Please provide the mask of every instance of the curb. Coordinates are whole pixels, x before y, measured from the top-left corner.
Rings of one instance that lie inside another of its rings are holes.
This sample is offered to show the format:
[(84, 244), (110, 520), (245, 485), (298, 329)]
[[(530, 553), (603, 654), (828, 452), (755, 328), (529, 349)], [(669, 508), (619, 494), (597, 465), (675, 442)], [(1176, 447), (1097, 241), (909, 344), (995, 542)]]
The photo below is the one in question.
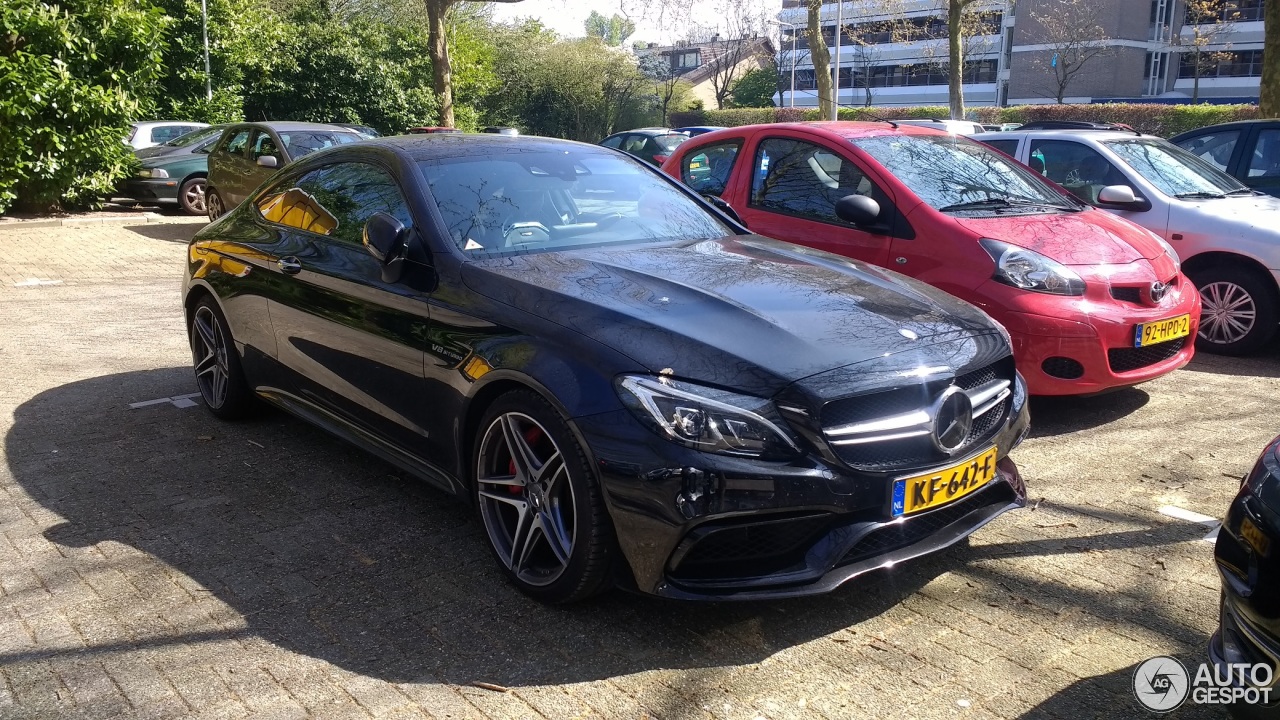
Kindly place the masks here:
[(166, 216), (148, 212), (137, 216), (129, 216), (95, 218), (91, 217), (38, 220), (17, 220), (0, 222), (0, 233), (9, 230), (20, 230), (59, 227), (82, 227), (154, 224), (193, 224), (208, 223), (207, 219), (196, 216)]

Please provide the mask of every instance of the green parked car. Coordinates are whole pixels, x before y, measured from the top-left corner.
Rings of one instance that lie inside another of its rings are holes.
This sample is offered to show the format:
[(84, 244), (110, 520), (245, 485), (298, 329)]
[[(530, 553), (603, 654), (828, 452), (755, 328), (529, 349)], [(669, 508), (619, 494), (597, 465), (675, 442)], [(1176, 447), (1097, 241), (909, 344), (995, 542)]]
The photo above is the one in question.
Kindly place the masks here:
[(176, 202), (188, 214), (202, 215), (207, 212), (205, 197), (208, 155), (227, 124), (198, 129), (163, 144), (136, 151), (142, 166), (134, 176), (124, 181), (117, 190), (117, 196), (145, 203), (167, 204)]

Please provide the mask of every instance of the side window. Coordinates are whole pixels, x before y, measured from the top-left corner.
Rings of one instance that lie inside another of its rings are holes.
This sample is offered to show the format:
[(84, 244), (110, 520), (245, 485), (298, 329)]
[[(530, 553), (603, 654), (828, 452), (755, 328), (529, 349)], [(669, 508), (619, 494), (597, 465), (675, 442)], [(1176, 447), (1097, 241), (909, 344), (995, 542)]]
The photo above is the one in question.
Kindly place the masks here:
[(370, 217), (379, 212), (389, 213), (407, 227), (412, 226), (412, 218), (399, 186), (389, 174), (377, 167), (363, 163), (341, 163), (316, 169), (281, 182), (257, 199), (258, 210), (266, 220), (356, 245), (362, 244), (364, 225)]
[(724, 192), (730, 177), (738, 153), (741, 147), (741, 141), (733, 141), (708, 146), (684, 157), (681, 164), (681, 177), (684, 183), (699, 192), (719, 196)]
[(151, 141), (158, 144), (163, 144), (183, 133), (181, 128), (174, 126), (153, 127), (151, 133)]
[(283, 160), (280, 156), (279, 150), (275, 141), (270, 134), (270, 133), (264, 130), (257, 130), (254, 137), (250, 159), (256, 161), (258, 157), (267, 156), (274, 156), (278, 159)]
[(625, 152), (636, 154), (641, 154), (648, 139), (646, 136), (635, 134), (626, 135), (622, 147)]
[(601, 142), (601, 145), (611, 148), (616, 149), (620, 147), (622, 140), (624, 136), (620, 135), (616, 135), (607, 138)]
[(881, 195), (857, 166), (820, 146), (797, 140), (773, 138), (762, 141), (757, 155), (751, 197), (751, 205), (767, 210), (806, 217), (821, 221), (845, 224), (836, 217), (834, 206), (839, 199), (852, 194), (874, 196)]
[(1012, 157), (1016, 157), (1018, 144), (1019, 140), (983, 140), (984, 143)]
[(1178, 143), (1183, 148), (1221, 170), (1226, 171), (1233, 152), (1239, 139), (1240, 131), (1233, 130), (1203, 134)]
[(1280, 130), (1260, 130), (1250, 163), (1248, 174), (1249, 179), (1266, 178), (1275, 178), (1280, 176)]
[(243, 155), (245, 150), (248, 145), (249, 133), (248, 128), (229, 134), (220, 146), (220, 150), (227, 153), (237, 155)]
[(1039, 160), (1043, 165), (1041, 172), (1086, 203), (1096, 205), (1099, 191), (1109, 185), (1130, 185), (1128, 179), (1111, 163), (1097, 151), (1085, 144), (1073, 141), (1059, 140), (1032, 140), (1030, 149), (1032, 161)]

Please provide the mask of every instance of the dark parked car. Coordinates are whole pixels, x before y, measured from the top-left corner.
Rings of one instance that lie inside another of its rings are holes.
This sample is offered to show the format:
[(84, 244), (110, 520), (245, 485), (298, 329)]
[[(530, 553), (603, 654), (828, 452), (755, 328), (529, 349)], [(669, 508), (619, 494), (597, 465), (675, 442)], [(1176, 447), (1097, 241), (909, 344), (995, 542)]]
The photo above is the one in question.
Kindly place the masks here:
[(347, 128), (326, 124), (295, 122), (238, 123), (227, 128), (209, 155), (206, 200), (207, 212), (211, 220), (238, 206), (248, 195), (279, 168), (302, 156), (332, 146), (357, 142), (363, 139), (361, 135)]
[(656, 166), (661, 165), (680, 144), (689, 139), (689, 135), (666, 128), (639, 128), (610, 135), (599, 143), (603, 146), (623, 151)]
[(377, 130), (369, 126), (351, 123), (332, 123), (334, 125), (352, 130), (366, 139), (381, 137), (382, 134)]
[(1200, 128), (1172, 137), (1171, 141), (1237, 179), (1253, 190), (1280, 197), (1280, 119), (1233, 122)]
[(165, 204), (175, 202), (188, 214), (206, 215), (206, 179), (208, 171), (208, 156), (226, 125), (218, 125), (194, 131), (161, 145), (135, 151), (141, 165), (134, 176), (121, 183), (115, 195), (144, 203)]
[(1274, 718), (1280, 715), (1280, 640), (1280, 438), (1276, 438), (1266, 449), (1244, 481), (1238, 495), (1230, 507), (1215, 545), (1215, 557), (1222, 582), (1220, 627), (1210, 640), (1209, 656), (1223, 678), (1229, 676), (1228, 664), (1242, 663), (1252, 666), (1261, 662), (1271, 668), (1270, 702), (1268, 706), (1239, 704), (1232, 709), (1239, 718)]
[(685, 134), (690, 138), (724, 129), (726, 129), (725, 126), (687, 126), (676, 128), (674, 132)]
[[(1022, 480), (1007, 454), (1027, 431), (1026, 386), (1014, 370), (1008, 335), (978, 309), (914, 281), (830, 254), (751, 235), (680, 184), (620, 152), (566, 141), (476, 134), (383, 138), (315, 154), (285, 169), (237, 209), (199, 232), (191, 244), (183, 293), (198, 387), (212, 413), (228, 419), (244, 415), (258, 398), (284, 408), (477, 505), (493, 552), (509, 577), (528, 594), (553, 603), (585, 598), (614, 583), (673, 598), (745, 598), (823, 593), (862, 573), (948, 546), (1026, 499)], [(614, 192), (624, 177), (635, 192)]]

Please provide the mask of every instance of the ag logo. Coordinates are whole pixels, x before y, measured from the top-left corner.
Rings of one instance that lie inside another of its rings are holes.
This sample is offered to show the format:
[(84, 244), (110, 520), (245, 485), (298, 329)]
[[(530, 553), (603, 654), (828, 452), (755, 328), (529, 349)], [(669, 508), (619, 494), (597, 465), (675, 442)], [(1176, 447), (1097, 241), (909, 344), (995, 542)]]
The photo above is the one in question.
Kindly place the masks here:
[(1184, 665), (1177, 659), (1165, 656), (1159, 656), (1147, 660), (1134, 669), (1133, 684), (1135, 696), (1144, 707), (1159, 713), (1169, 712), (1180, 706), (1186, 699), (1189, 689), (1189, 674)]

